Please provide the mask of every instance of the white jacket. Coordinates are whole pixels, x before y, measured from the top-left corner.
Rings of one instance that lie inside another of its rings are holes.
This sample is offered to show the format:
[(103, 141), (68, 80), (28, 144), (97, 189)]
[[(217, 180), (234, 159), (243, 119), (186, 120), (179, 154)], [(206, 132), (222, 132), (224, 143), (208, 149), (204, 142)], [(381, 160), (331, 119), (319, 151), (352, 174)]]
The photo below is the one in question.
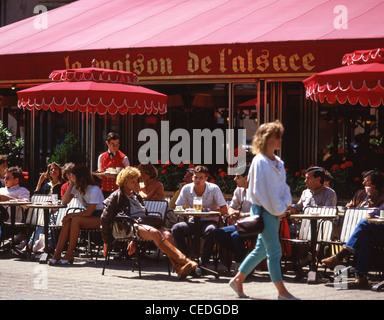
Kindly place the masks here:
[(251, 203), (264, 207), (271, 215), (278, 216), (283, 215), (288, 206), (292, 204), (292, 199), (289, 186), (286, 183), (286, 174), (283, 161), (279, 157), (275, 156), (277, 160), (277, 168), (272, 161), (268, 159), (268, 157), (261, 153), (258, 153), (253, 159), (248, 176), (248, 189), (247, 196)]

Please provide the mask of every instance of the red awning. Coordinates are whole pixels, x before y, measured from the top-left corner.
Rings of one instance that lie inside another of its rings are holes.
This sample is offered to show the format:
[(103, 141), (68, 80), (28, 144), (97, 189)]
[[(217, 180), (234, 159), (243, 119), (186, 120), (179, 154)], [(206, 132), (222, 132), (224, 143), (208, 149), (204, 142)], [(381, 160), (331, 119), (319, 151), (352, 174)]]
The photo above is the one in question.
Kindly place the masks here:
[(324, 102), (326, 98), (330, 103), (338, 102), (342, 104), (346, 103), (355, 104), (359, 103), (364, 106), (368, 106), (376, 107), (384, 103), (384, 49), (379, 49), (369, 50), (359, 50), (345, 55), (342, 62), (345, 66), (333, 69), (316, 74), (308, 78), (303, 81), (306, 89), (306, 97), (314, 100)]
[(0, 84), (8, 84), (19, 79), (21, 85), (29, 84), (34, 81), (46, 79), (50, 70), (84, 66), (95, 57), (100, 63), (99, 67), (132, 71), (145, 80), (172, 79), (206, 77), (212, 79), (220, 77), (244, 76), (249, 77), (293, 76), (304, 77), (336, 66), (342, 51), (378, 47), (384, 36), (384, 30), (381, 26), (384, 0), (350, 1), (343, 7), (338, 0), (211, 0), (207, 1), (191, 0), (79, 0), (46, 13), (47, 29), (40, 20), (46, 18), (38, 15), (0, 28)]
[[(39, 17), (35, 16), (1, 28), (0, 33), (1, 44), (0, 55), (11, 54), (129, 48), (140, 48), (197, 45), (210, 45), (230, 43), (249, 43), (326, 40), (383, 38), (382, 17), (384, 10), (384, 1), (377, 0), (349, 2), (341, 8), (339, 0), (211, 0), (207, 1), (187, 0), (156, 0), (152, 1), (136, 0), (80, 0), (51, 11), (47, 12), (47, 29), (39, 29)], [(342, 26), (343, 22), (348, 24)]]

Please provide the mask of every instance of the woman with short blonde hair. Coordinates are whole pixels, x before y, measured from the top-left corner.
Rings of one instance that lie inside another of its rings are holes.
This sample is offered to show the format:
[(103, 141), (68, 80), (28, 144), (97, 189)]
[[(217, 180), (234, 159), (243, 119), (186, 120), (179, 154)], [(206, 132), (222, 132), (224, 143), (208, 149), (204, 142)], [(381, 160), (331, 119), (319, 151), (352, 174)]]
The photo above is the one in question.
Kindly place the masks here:
[(123, 188), (126, 182), (126, 181), (131, 180), (135, 178), (139, 179), (140, 175), (140, 170), (134, 167), (126, 167), (119, 173), (116, 179), (116, 184), (121, 188)]
[[(140, 171), (132, 167), (125, 167), (118, 175), (116, 181), (120, 188), (112, 193), (104, 202), (104, 209), (101, 218), (101, 233), (104, 244), (104, 255), (107, 255), (108, 248), (111, 244), (113, 239), (112, 232), (112, 226), (114, 219), (120, 212), (133, 218), (139, 217), (146, 212), (143, 201), (138, 194), (140, 188), (138, 180), (140, 176)], [(185, 278), (196, 268), (197, 263), (190, 260), (173, 245), (172, 236), (164, 227), (157, 229), (151, 226), (139, 223), (133, 219), (130, 224), (130, 234), (124, 236), (132, 236), (135, 234), (140, 238), (154, 241), (157, 247), (162, 251), (166, 253), (179, 277), (180, 278)], [(127, 249), (129, 255), (135, 251), (135, 242), (131, 241)], [(167, 239), (167, 233), (171, 237)]]

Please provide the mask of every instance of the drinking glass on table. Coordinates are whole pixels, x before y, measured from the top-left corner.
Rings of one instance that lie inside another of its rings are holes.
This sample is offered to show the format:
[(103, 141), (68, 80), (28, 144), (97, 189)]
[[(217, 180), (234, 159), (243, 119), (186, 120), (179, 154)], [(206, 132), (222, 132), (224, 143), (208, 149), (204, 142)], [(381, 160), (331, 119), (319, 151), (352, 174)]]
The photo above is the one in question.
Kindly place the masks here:
[(58, 195), (56, 194), (52, 194), (51, 196), (51, 200), (52, 204), (57, 205), (58, 203)]
[(194, 209), (198, 212), (201, 212), (202, 208), (202, 197), (194, 197), (193, 200), (193, 205)]

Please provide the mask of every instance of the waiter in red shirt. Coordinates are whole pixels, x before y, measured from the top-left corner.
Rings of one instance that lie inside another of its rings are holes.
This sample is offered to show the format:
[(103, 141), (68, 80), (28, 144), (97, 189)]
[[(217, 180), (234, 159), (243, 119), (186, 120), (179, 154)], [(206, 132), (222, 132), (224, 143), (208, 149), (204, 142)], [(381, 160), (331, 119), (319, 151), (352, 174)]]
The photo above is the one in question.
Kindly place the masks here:
[[(98, 172), (105, 172), (109, 168), (114, 168), (119, 167), (123, 168), (130, 165), (128, 157), (123, 153), (119, 150), (120, 142), (120, 138), (118, 134), (114, 132), (112, 132), (107, 135), (107, 139), (106, 143), (109, 149), (98, 157)], [(119, 188), (117, 187), (115, 178), (110, 178), (102, 177), (102, 184), (101, 188), (103, 192), (104, 197), (106, 198), (114, 191)]]

